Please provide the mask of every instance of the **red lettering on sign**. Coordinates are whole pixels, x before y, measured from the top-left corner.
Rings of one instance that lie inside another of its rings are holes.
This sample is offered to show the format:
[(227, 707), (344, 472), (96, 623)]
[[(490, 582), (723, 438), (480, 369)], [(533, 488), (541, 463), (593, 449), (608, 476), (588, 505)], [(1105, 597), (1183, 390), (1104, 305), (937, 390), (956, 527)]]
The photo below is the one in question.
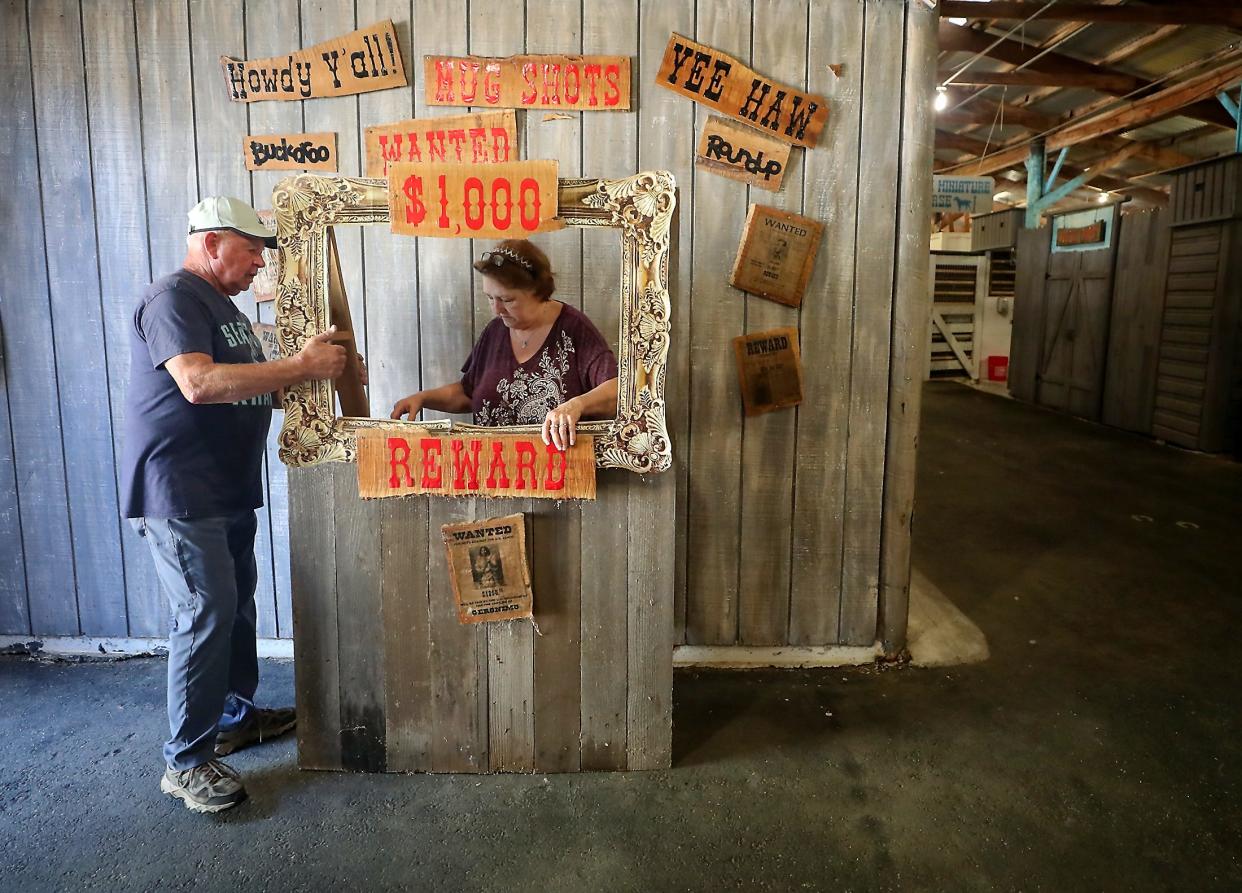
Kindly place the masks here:
[(597, 64), (589, 64), (585, 66), (585, 75), (587, 83), (589, 97), (588, 102), (589, 106), (598, 106), (596, 86), (601, 74), (601, 66)]
[[(547, 462), (545, 470), (545, 477), (543, 485), (545, 490), (560, 490), (565, 488), (567, 461), (566, 454), (551, 443), (546, 445)], [(552, 473), (559, 457), (558, 477), (554, 478)]]
[(555, 63), (542, 63), (543, 81), (543, 92), (542, 101), (544, 105), (560, 105), (559, 87), (560, 65)]
[[(442, 483), (442, 475), (440, 465), (442, 453), (442, 442), (437, 438), (423, 438), (419, 440), (423, 457), (421, 486), (425, 488), (430, 487), (440, 487)], [(434, 477), (431, 475), (434, 470)]]
[(527, 489), (523, 471), (529, 471), (530, 489), (538, 489), (538, 478), (535, 468), (535, 464), (537, 455), (534, 443), (530, 441), (517, 441), (515, 445), (516, 457), (515, 489)]
[(471, 439), (469, 448), (470, 452), (468, 456), (464, 456), (465, 446), (461, 440), (454, 438), (451, 442), (453, 473), (454, 477), (453, 484), (454, 489), (467, 489), (476, 490), (480, 487), (478, 478), (482, 441), (475, 439)]
[(435, 64), (436, 80), (436, 102), (454, 103), (453, 83), (455, 63), (451, 60), (436, 60)]
[[(461, 105), (473, 105), (477, 95), (479, 77), (480, 63), (472, 60), (462, 60), (460, 64), (461, 68)], [(466, 79), (469, 74), (469, 81)]]
[(521, 71), (524, 82), (524, 86), (521, 97), (521, 101), (523, 105), (529, 105), (536, 101), (538, 94), (536, 83), (537, 79), (537, 72), (535, 63), (531, 62), (526, 62), (522, 64)]
[(501, 69), (499, 63), (495, 62), (488, 62), (485, 67), (484, 94), (484, 98), (489, 104), (494, 105), (499, 103), (501, 95), (501, 85), (498, 78)]
[(413, 486), (413, 481), (408, 465), (410, 450), (409, 444), (404, 438), (394, 437), (388, 437), (387, 442), (391, 474), (388, 483), (389, 487), (395, 489), (401, 485), (401, 478), (397, 473), (397, 469), (401, 468), (404, 472), (404, 478), (405, 486)]
[(489, 465), (488, 476), (485, 482), (488, 487), (496, 487), (509, 488), (510, 482), (503, 454), (503, 444), (497, 441), (492, 444), (493, 455)]
[(604, 100), (605, 106), (614, 106), (618, 105), (620, 98), (619, 82), (620, 70), (620, 65), (613, 64), (606, 67), (604, 73), (604, 77), (608, 87), (605, 93)]

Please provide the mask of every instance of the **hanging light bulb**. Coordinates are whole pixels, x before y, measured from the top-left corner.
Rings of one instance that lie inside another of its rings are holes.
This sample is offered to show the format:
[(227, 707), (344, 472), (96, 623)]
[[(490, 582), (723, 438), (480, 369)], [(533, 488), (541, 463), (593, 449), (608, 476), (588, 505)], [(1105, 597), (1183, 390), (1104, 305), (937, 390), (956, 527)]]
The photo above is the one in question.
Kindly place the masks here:
[(944, 110), (948, 104), (947, 89), (943, 86), (939, 86), (933, 103), (933, 106), (936, 111)]
[(1109, 193), (1105, 192), (1102, 192), (1098, 195), (1097, 200), (1099, 204), (1104, 204), (1108, 202), (1110, 197)]

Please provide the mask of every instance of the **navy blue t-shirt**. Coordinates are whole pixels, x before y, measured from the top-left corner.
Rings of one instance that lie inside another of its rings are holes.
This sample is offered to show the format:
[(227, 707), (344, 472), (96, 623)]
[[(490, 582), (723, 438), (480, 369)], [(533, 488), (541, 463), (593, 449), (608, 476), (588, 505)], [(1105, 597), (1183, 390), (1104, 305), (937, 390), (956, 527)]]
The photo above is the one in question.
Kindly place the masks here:
[(204, 279), (183, 269), (150, 285), (135, 309), (130, 335), (131, 375), (126, 400), (121, 499), (126, 517), (180, 518), (213, 516), (258, 508), (263, 504), (261, 468), (272, 408), (270, 393), (229, 404), (190, 404), (164, 365), (169, 358), (188, 353), (206, 353), (217, 363), (264, 362), (263, 351), (246, 316)]

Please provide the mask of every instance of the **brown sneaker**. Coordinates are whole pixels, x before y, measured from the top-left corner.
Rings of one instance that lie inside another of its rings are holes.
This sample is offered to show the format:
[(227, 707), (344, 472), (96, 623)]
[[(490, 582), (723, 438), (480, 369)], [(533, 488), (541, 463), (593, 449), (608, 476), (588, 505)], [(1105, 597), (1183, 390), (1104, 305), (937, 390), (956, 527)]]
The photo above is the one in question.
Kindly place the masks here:
[(250, 714), (249, 721), (237, 727), (217, 734), (215, 752), (217, 756), (224, 756), (254, 744), (265, 742), (283, 735), (296, 726), (296, 714), (292, 708), (266, 709), (256, 708)]
[(226, 810), (246, 800), (247, 794), (237, 772), (219, 760), (212, 760), (193, 768), (179, 771), (168, 767), (161, 780), (160, 787), (163, 792), (183, 801), (188, 810), (203, 813), (214, 813)]

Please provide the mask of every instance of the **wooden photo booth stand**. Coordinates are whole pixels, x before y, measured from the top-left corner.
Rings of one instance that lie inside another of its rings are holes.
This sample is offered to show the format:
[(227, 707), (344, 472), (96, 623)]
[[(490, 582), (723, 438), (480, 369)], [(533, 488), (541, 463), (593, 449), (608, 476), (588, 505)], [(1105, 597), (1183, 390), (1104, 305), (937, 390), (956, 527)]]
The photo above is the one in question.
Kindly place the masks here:
[[(444, 421), (414, 424), (335, 415), (337, 395), (331, 382), (308, 382), (286, 393), (280, 457), (289, 467), (289, 494), (299, 767), (336, 770), (454, 772), (624, 770), (670, 766), (673, 622), (675, 485), (667, 470), (673, 458), (664, 419), (664, 383), (670, 320), (668, 281), (675, 189), (672, 176), (656, 170), (620, 180), (559, 180), (559, 216), (568, 226), (616, 227), (622, 245), (618, 417), (578, 426), (595, 438), (598, 492), (595, 502), (419, 496), (361, 500), (356, 467), (357, 433), (364, 428), (404, 424), (415, 430), (471, 429)], [(385, 180), (302, 175), (283, 180), (272, 195), (281, 247), (277, 315), (282, 352), (289, 356), (317, 331), (350, 328), (341, 280), (331, 250), (333, 227), (389, 223)], [(525, 512), (535, 621), (460, 624), (440, 532), (441, 525)], [(356, 410), (366, 402), (355, 393), (341, 405)], [(530, 433), (538, 428), (505, 428), (504, 433)]]

